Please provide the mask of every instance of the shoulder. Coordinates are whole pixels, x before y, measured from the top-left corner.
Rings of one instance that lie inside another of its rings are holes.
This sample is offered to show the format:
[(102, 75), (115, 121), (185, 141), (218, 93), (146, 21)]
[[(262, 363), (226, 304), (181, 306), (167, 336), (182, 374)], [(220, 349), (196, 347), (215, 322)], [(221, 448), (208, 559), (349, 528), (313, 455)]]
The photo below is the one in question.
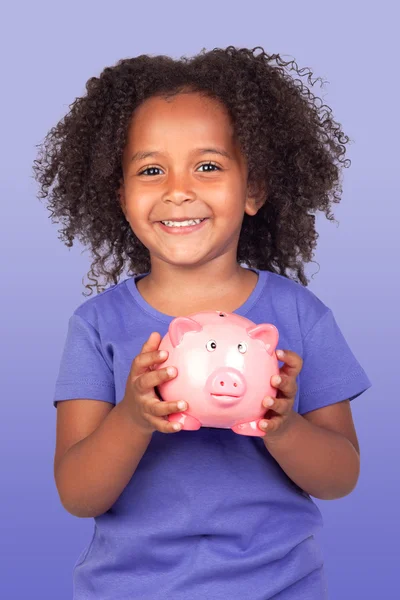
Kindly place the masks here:
[(130, 293), (127, 287), (127, 281), (126, 279), (110, 287), (94, 296), (89, 298), (76, 307), (71, 318), (77, 317), (85, 321), (97, 330), (100, 330), (106, 323), (108, 327), (112, 327), (116, 319), (120, 320), (123, 313), (129, 310), (130, 300)]
[(277, 313), (290, 315), (292, 317), (296, 314), (298, 321), (299, 327), (304, 337), (319, 320), (332, 311), (312, 290), (298, 282), (282, 275), (265, 271), (266, 275), (266, 283), (264, 293), (268, 296), (274, 307)]

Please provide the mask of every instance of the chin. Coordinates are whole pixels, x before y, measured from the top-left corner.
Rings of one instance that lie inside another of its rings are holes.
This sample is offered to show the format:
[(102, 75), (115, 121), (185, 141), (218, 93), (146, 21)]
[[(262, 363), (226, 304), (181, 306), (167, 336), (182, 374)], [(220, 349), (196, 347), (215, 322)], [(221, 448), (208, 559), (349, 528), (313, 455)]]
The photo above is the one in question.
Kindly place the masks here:
[(171, 257), (172, 256), (164, 257), (159, 257), (165, 262), (169, 264), (174, 266), (187, 267), (196, 267), (201, 265), (209, 261), (209, 257), (203, 255), (201, 256), (195, 255), (197, 256), (191, 256), (186, 253), (181, 256), (177, 256)]
[(177, 260), (172, 260), (170, 259), (165, 262), (167, 262), (171, 265), (179, 267), (185, 267), (187, 268), (192, 267), (196, 267), (200, 266), (206, 262), (208, 262), (206, 260), (202, 260), (200, 259), (196, 260), (192, 260), (185, 258), (187, 259)]

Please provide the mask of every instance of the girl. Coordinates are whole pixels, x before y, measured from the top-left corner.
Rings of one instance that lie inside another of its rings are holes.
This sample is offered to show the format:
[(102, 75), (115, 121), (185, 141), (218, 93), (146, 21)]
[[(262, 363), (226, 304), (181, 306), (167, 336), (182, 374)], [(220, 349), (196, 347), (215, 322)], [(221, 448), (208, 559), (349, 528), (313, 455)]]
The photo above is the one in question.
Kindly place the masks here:
[[(370, 381), (346, 342), (330, 309), (308, 289), (303, 265), (311, 260), (316, 243), (315, 212), (322, 211), (332, 220), (331, 204), (340, 200), (339, 176), (348, 140), (326, 107), (317, 107), (317, 98), (283, 68), (289, 65), (300, 76), (296, 63), (285, 63), (279, 56), (231, 47), (180, 59), (143, 55), (118, 62), (87, 82), (87, 94), (74, 102), (69, 113), (48, 134), (34, 168), (42, 199), (49, 195), (52, 216), (64, 219), (63, 239), (70, 247), (75, 237), (91, 247), (94, 257), (89, 275), (100, 293), (82, 303), (71, 316), (53, 401), (57, 409), (57, 438), (53, 472), (62, 505), (74, 516), (95, 518), (94, 535), (74, 567), (74, 600), (100, 600), (206, 600), (280, 600), (323, 599), (327, 595), (322, 553), (314, 537), (323, 523), (312, 497), (329, 500), (347, 495), (356, 487), (360, 466), (359, 449), (349, 402), (370, 387)], [(170, 423), (166, 416), (190, 408), (190, 396), (185, 406), (160, 401), (154, 388), (177, 374), (176, 368), (155, 370), (166, 358), (157, 350), (172, 318), (204, 310), (235, 312), (257, 323), (272, 322), (280, 331), (280, 377), (271, 381), (278, 391), (277, 399), (264, 398), (265, 418), (260, 424), (264, 436), (240, 435), (230, 430), (211, 428), (189, 431), (182, 423)], [(100, 289), (98, 274), (114, 285)], [(129, 278), (117, 282), (125, 266), (129, 267)]]

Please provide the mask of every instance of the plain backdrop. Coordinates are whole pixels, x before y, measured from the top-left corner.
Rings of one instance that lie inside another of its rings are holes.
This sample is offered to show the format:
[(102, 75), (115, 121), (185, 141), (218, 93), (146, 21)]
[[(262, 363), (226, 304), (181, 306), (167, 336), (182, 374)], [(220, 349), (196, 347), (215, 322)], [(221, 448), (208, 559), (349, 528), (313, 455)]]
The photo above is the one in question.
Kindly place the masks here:
[(85, 300), (83, 283), (92, 258), (77, 242), (70, 250), (58, 239), (58, 226), (50, 222), (48, 209), (36, 197), (37, 188), (31, 171), (38, 145), (50, 128), (62, 118), (75, 98), (84, 93), (86, 80), (120, 59), (141, 54), (167, 54), (176, 58), (197, 54), (202, 48), (263, 46), (264, 51), (295, 60), (325, 81), (322, 88), (318, 82), (311, 90), (333, 109), (334, 117), (353, 141), (346, 152), (353, 165), (343, 171), (343, 202), (333, 209), (339, 226), (319, 216), (317, 223), (320, 236), (315, 261), (307, 267), (311, 289), (331, 308), (351, 348), (372, 381), (373, 387), (351, 404), (361, 449), (361, 475), (356, 489), (348, 497), (333, 501), (316, 501), (326, 522), (320, 537), (332, 600), (395, 598), (397, 593), (399, 554), (399, 424), (400, 416), (398, 383), (399, 299), (399, 199), (398, 36), (394, 2), (252, 2), (92, 2), (16, 2), (2, 8), (1, 61), (1, 255), (1, 403), (0, 436), (1, 485), (0, 504), (0, 597), (9, 600), (32, 598), (66, 600), (72, 598), (72, 567), (91, 537), (94, 520), (74, 518), (61, 507), (53, 479), (56, 411), (51, 402), (70, 315)]

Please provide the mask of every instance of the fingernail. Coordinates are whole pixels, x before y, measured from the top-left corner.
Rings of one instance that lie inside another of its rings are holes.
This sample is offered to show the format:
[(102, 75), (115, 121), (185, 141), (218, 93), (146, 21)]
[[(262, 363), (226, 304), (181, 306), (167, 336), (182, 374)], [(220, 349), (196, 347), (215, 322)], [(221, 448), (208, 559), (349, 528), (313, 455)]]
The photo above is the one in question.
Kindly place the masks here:
[(282, 380), (280, 376), (274, 376), (274, 380), (277, 385), (279, 385), (282, 381)]
[(168, 354), (165, 350), (161, 350), (159, 354), (160, 358), (166, 358)]
[(170, 377), (171, 376), (175, 375), (175, 371), (174, 367), (168, 367), (167, 369), (167, 373)]
[(186, 409), (187, 407), (186, 402), (182, 401), (179, 401), (177, 404), (178, 408), (182, 410)]
[(268, 425), (267, 421), (260, 421), (260, 426), (261, 428), (266, 429)]
[(282, 350), (277, 350), (276, 353), (278, 357), (283, 358), (284, 355), (284, 351)]
[(179, 423), (174, 423), (173, 425), (173, 429), (177, 431), (181, 429), (181, 424)]
[(272, 406), (274, 403), (274, 399), (273, 399), (269, 397), (265, 399), (264, 400), (264, 406)]

